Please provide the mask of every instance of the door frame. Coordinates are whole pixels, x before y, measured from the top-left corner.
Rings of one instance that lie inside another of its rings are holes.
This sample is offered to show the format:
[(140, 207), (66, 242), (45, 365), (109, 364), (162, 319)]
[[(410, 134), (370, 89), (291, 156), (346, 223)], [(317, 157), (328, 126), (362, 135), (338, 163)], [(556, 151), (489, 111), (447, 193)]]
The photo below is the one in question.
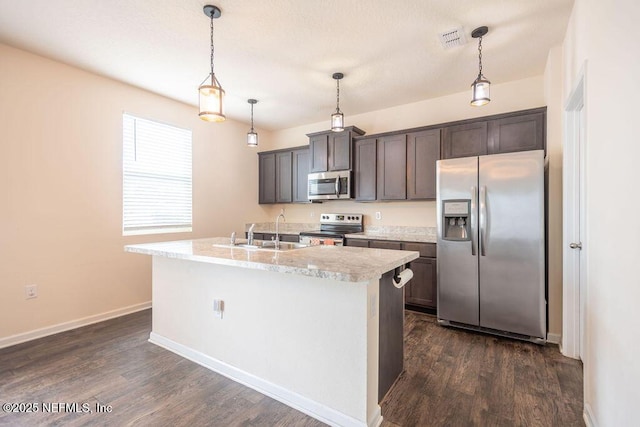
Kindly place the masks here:
[[(579, 72), (577, 82), (567, 99), (564, 111), (565, 133), (563, 141), (563, 309), (562, 314), (563, 324), (561, 346), (561, 353), (568, 357), (584, 360), (584, 345), (586, 337), (586, 311), (588, 246), (588, 237), (586, 231), (586, 146), (586, 61)], [(581, 250), (570, 249), (569, 244), (580, 240), (582, 246)]]

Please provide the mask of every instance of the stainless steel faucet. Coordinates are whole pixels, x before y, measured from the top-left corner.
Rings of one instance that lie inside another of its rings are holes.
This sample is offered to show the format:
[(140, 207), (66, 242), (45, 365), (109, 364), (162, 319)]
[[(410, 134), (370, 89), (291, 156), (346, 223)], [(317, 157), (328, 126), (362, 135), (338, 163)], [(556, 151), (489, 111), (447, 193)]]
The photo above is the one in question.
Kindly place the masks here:
[(254, 222), (250, 227), (247, 234), (247, 240), (248, 238), (247, 244), (252, 245), (253, 245), (254, 236), (254, 232), (253, 231), (255, 227), (256, 224)]
[(284, 210), (283, 208), (278, 216), (277, 215), (276, 222), (276, 231), (274, 241), (275, 249), (279, 249), (279, 219), (282, 217), (283, 222), (286, 222), (286, 219), (284, 215)]

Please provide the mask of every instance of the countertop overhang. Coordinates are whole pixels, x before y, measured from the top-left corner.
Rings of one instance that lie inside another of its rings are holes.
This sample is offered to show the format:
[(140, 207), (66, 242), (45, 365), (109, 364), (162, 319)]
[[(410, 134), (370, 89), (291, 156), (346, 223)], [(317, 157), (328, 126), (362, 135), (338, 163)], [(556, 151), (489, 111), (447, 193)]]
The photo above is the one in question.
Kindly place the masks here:
[(209, 263), (292, 274), (349, 282), (363, 282), (378, 278), (387, 272), (412, 261), (419, 257), (419, 252), (409, 251), (337, 246), (313, 246), (285, 251), (280, 251), (224, 247), (213, 246), (229, 243), (229, 238), (215, 237), (210, 238), (129, 245), (125, 246), (125, 251), (135, 253)]

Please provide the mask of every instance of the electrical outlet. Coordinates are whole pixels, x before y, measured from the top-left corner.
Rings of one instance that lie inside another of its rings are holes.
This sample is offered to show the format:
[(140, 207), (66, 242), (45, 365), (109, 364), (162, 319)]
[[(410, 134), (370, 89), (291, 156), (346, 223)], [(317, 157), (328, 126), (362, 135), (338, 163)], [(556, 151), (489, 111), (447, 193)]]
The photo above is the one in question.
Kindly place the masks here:
[(37, 285), (33, 284), (29, 285), (25, 285), (25, 297), (26, 299), (30, 299), (37, 298)]
[(381, 217), (381, 212), (377, 211), (379, 212), (375, 212), (375, 219), (377, 220), (381, 220), (382, 216)]
[(224, 300), (214, 299), (213, 303), (213, 307), (214, 315), (219, 318), (221, 319), (223, 318), (224, 306)]

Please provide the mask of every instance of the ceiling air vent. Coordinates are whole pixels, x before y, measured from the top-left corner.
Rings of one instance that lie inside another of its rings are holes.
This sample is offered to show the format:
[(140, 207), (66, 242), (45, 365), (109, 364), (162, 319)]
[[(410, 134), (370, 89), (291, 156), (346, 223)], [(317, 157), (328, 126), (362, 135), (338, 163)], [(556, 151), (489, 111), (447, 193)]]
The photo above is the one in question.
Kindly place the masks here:
[(439, 38), (442, 45), (444, 49), (449, 49), (456, 46), (460, 46), (466, 44), (467, 41), (464, 32), (462, 28), (457, 28), (439, 34)]

